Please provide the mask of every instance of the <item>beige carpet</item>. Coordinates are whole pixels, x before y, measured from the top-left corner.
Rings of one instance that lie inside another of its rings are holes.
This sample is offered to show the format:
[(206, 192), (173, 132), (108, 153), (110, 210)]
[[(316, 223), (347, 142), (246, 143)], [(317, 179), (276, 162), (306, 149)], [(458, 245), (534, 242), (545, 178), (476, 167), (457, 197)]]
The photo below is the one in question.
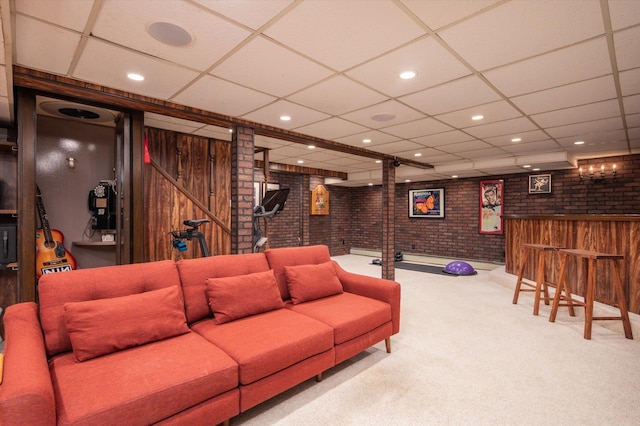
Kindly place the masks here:
[[(594, 323), (592, 340), (583, 340), (583, 308), (578, 308), (578, 317), (569, 317), (565, 308), (561, 308), (556, 323), (548, 323), (549, 308), (543, 305), (539, 317), (532, 316), (532, 293), (522, 293), (519, 304), (511, 304), (516, 277), (505, 273), (503, 267), (492, 271), (479, 271), (478, 275), (453, 277), (396, 269), (396, 280), (402, 284), (402, 313), (400, 333), (392, 338), (392, 354), (386, 354), (383, 342), (326, 372), (322, 382), (308, 381), (231, 420), (231, 425), (575, 425), (640, 425), (640, 340), (625, 339), (618, 321), (601, 326)], [(371, 257), (347, 255), (334, 258), (347, 270), (380, 277), (380, 266), (370, 265)], [(633, 316), (635, 337), (640, 339), (638, 316)]]

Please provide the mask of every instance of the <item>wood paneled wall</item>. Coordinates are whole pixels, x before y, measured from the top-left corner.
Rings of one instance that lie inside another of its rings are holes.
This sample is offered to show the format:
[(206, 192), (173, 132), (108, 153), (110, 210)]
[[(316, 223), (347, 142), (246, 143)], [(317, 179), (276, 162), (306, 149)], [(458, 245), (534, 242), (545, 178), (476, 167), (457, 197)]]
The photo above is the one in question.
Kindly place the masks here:
[(226, 226), (226, 230), (214, 220), (198, 228), (205, 236), (211, 255), (230, 254), (230, 235), (228, 231), (231, 222), (230, 201), (230, 146), (229, 142), (150, 128), (146, 128), (149, 151), (153, 164), (146, 164), (144, 177), (145, 233), (145, 261), (200, 257), (200, 249), (197, 239), (187, 243), (187, 251), (179, 252), (173, 247), (170, 232), (185, 229), (184, 220), (192, 219), (217, 218)]
[[(506, 271), (517, 275), (517, 269), (521, 262), (522, 244), (529, 243), (547, 244), (560, 247), (582, 249), (604, 253), (620, 254), (625, 256), (621, 270), (626, 299), (631, 312), (640, 314), (640, 216), (634, 215), (611, 216), (585, 215), (559, 216), (523, 216), (519, 217), (509, 216), (505, 217)], [(612, 261), (599, 261), (597, 265), (596, 288), (596, 301), (612, 305), (615, 299), (612, 286)], [(569, 259), (567, 264), (568, 270), (567, 275), (571, 291), (583, 297), (586, 271), (579, 267), (577, 261)], [(555, 283), (558, 277), (560, 260), (558, 254), (547, 254), (547, 276), (549, 281)], [(535, 277), (535, 262), (529, 259), (524, 276), (533, 281)]]

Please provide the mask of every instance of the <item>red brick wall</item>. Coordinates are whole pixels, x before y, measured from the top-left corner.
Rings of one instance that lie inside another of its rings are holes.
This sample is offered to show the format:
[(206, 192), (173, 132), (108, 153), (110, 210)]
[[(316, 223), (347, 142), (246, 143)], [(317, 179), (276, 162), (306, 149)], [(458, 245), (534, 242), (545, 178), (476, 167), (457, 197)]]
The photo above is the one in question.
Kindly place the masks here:
[[(479, 182), (483, 180), (504, 179), (504, 214), (640, 214), (640, 154), (595, 160), (581, 161), (579, 165), (586, 171), (591, 164), (595, 166), (616, 164), (618, 172), (615, 180), (604, 183), (592, 183), (587, 176), (581, 181), (576, 170), (552, 171), (552, 194), (528, 194), (528, 175), (546, 172), (536, 172), (475, 178), (396, 184), (395, 217), (395, 249), (407, 253), (485, 261), (504, 262), (504, 235), (479, 234)], [(310, 190), (324, 181), (314, 176), (305, 178), (300, 175), (284, 173), (271, 173), (271, 181), (291, 189), (285, 211), (270, 221), (269, 236), (271, 247), (295, 246), (308, 237), (308, 244), (327, 244), (333, 255), (347, 254), (352, 247), (379, 251), (382, 247), (382, 199), (380, 186), (352, 188), (327, 186), (330, 194), (330, 216), (309, 216), (309, 202)], [(408, 190), (425, 188), (445, 188), (445, 219), (408, 218)]]

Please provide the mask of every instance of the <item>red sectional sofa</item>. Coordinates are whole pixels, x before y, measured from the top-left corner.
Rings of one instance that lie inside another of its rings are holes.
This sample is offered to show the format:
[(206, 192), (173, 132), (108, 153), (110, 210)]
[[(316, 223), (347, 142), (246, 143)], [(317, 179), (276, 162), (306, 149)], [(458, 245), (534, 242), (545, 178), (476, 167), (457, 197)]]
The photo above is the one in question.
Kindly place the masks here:
[(324, 371), (383, 340), (390, 353), (390, 337), (399, 331), (400, 287), (397, 282), (349, 273), (331, 260), (326, 245), (267, 250), (263, 253), (219, 256), (177, 261), (163, 261), (98, 268), (46, 275), (39, 281), (39, 303), (21, 303), (8, 307), (4, 316), (5, 332), (4, 378), (0, 387), (0, 425), (80, 425), (113, 424), (141, 425), (218, 424), (314, 376), (319, 380)]

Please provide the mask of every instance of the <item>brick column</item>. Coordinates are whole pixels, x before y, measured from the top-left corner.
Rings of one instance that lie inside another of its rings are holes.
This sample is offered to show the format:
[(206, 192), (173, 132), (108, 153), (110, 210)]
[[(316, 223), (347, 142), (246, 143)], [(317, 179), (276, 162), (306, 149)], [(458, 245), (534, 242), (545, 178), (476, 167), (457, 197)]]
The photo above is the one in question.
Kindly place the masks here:
[(254, 159), (254, 132), (252, 128), (237, 126), (233, 129), (231, 153), (231, 254), (251, 253), (253, 248), (253, 187), (254, 177), (253, 173)]
[(301, 211), (301, 225), (300, 246), (306, 246), (310, 245), (310, 204), (311, 182), (310, 175), (304, 174), (301, 178), (301, 198), (302, 202)]
[(383, 161), (382, 203), (382, 278), (393, 280), (395, 279), (395, 264), (394, 256), (395, 250), (395, 168), (393, 160), (387, 159)]

